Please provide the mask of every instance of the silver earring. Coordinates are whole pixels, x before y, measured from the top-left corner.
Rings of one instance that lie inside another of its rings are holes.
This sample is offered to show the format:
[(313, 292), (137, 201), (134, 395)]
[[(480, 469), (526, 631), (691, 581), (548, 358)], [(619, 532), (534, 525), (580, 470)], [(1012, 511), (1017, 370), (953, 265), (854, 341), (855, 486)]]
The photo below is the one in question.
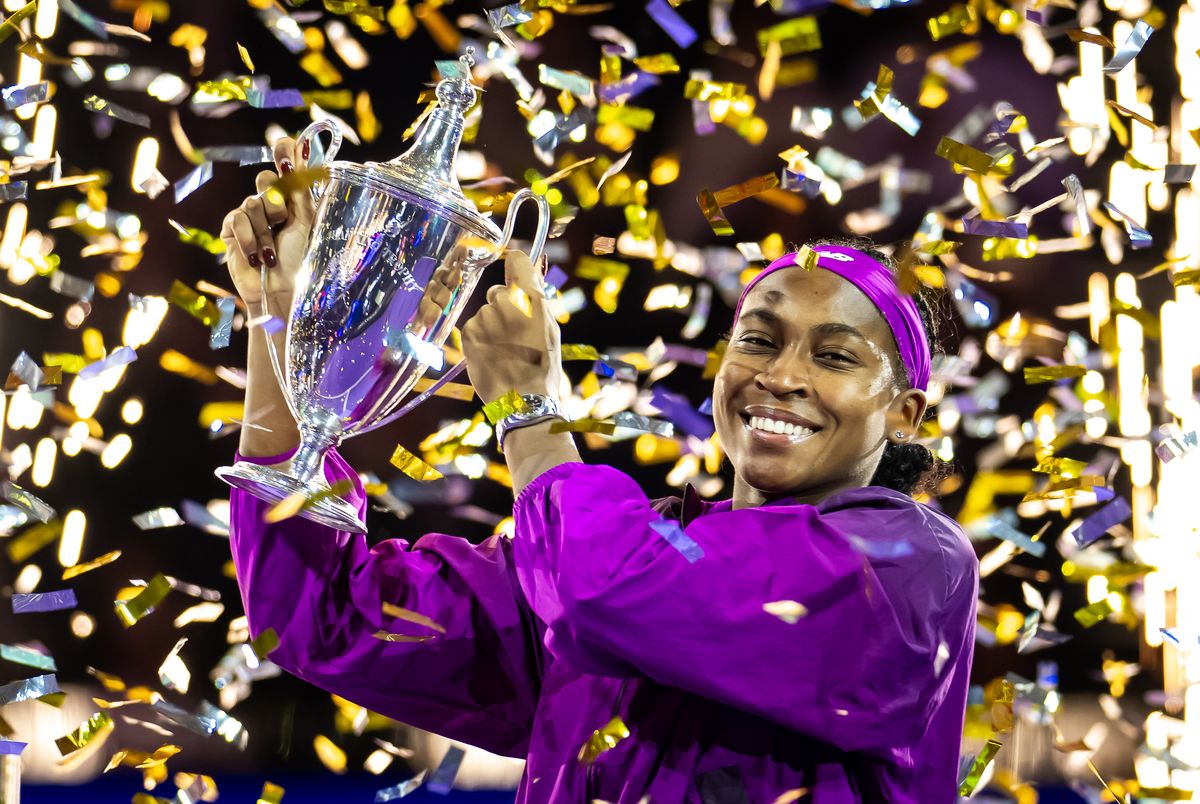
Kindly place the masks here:
[(897, 430), (899, 431), (894, 432), (897, 439), (904, 439), (906, 434), (902, 431)]

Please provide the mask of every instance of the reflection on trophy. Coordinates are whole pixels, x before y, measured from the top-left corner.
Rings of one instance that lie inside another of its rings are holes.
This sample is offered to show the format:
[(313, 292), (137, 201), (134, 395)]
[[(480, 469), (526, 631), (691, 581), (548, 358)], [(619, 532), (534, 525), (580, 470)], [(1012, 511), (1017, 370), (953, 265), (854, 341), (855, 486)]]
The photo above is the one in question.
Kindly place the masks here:
[[(366, 532), (354, 509), (325, 486), (323, 455), (343, 439), (387, 424), (413, 406), (401, 404), (426, 369), (442, 370), (441, 348), (462, 312), (483, 270), (510, 241), (516, 210), (528, 199), (538, 204), (540, 218), (530, 258), (538, 261), (548, 232), (549, 214), (545, 199), (523, 189), (514, 195), (503, 230), (479, 213), (460, 188), (453, 168), (464, 126), (464, 113), (473, 105), (476, 91), (470, 82), (471, 52), (436, 87), (438, 102), (408, 152), (387, 163), (331, 161), (341, 145), (341, 132), (329, 120), (312, 123), (298, 138), (299, 146), (309, 145), (309, 167), (327, 166), (329, 176), (313, 189), (315, 216), (288, 321), (284, 366), (267, 338), (276, 374), (301, 434), (301, 445), (286, 467), (274, 469), (244, 461), (215, 471), (219, 478), (274, 504), (298, 492), (313, 500), (299, 514), (342, 530)], [(449, 258), (460, 261), (463, 276), (451, 302), (432, 323), (417, 320), (418, 309), (435, 270)], [(333, 138), (323, 157), (317, 137), (322, 130)], [(461, 363), (440, 379), (447, 380), (464, 367)]]

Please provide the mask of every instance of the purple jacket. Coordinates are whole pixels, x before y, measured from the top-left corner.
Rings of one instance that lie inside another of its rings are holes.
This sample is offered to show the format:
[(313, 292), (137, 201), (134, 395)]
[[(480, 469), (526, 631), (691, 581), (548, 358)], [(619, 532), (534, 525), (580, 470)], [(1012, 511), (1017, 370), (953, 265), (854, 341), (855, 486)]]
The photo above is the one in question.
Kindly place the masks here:
[[(528, 759), (516, 799), (521, 804), (605, 801), (769, 804), (790, 791), (806, 788), (813, 804), (857, 802), (948, 804), (956, 800), (958, 760), (973, 643), (979, 568), (971, 546), (954, 520), (902, 494), (875, 486), (843, 491), (814, 506), (783, 499), (761, 507), (732, 511), (731, 501), (703, 502), (689, 486), (683, 499), (649, 500), (632, 478), (610, 466), (567, 463), (547, 471), (521, 492), (514, 505), (515, 537), (493, 536), (478, 545), (440, 532), (368, 546), (365, 539), (296, 517), (274, 525), (261, 523), (266, 504), (236, 489), (231, 496), (231, 543), (245, 608), (253, 635), (273, 627), (282, 641), (270, 658), (302, 679), (392, 718), (499, 754)], [(581, 747), (617, 714), (631, 733), (589, 764), (579, 761)], [(676, 519), (704, 555), (692, 562), (649, 523)], [(357, 475), (333, 452), (324, 464), (328, 480), (353, 479), (351, 501), (364, 511), (365, 497)], [(445, 634), (383, 613), (385, 602), (415, 611), (440, 624)], [(807, 613), (792, 624), (762, 609), (774, 601), (798, 601)], [(378, 632), (435, 637), (427, 641), (393, 642), (374, 637)], [(249, 459), (273, 464), (289, 456)]]

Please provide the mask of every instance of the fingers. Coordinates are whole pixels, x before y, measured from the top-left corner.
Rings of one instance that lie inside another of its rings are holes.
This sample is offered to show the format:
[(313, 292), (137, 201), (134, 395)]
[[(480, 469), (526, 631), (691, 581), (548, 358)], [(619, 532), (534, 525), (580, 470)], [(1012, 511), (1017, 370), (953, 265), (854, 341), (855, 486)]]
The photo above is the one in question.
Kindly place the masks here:
[(274, 248), (275, 244), (273, 235), (269, 227), (263, 196), (255, 195), (247, 198), (243, 203), (242, 207), (253, 230), (258, 255), (263, 263), (272, 268), (276, 266), (277, 260)]
[(508, 251), (505, 257), (505, 280), (507, 285), (518, 287), (533, 299), (541, 299), (543, 282), (540, 271), (536, 268), (525, 253), (515, 249)]
[(267, 222), (272, 225), (281, 225), (287, 222), (290, 215), (283, 194), (273, 186), (280, 176), (272, 171), (261, 171), (256, 178), (256, 188), (262, 199)]
[(292, 172), (296, 163), (295, 144), (295, 140), (289, 137), (281, 137), (273, 143), (273, 153), (276, 169), (279, 175), (285, 175)]
[(252, 268), (259, 268), (261, 261), (258, 252), (258, 241), (251, 223), (244, 209), (240, 207), (227, 214), (222, 229), (222, 238), (226, 243), (227, 248), (235, 248)]

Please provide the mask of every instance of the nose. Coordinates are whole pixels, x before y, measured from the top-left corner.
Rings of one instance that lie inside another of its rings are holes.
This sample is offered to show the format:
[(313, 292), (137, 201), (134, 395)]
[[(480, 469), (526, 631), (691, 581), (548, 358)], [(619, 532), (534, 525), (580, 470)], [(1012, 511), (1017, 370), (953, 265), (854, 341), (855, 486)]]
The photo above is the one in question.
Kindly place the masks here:
[(778, 397), (784, 397), (794, 394), (804, 398), (811, 394), (811, 386), (808, 362), (795, 350), (783, 350), (756, 376), (755, 381), (760, 387)]

